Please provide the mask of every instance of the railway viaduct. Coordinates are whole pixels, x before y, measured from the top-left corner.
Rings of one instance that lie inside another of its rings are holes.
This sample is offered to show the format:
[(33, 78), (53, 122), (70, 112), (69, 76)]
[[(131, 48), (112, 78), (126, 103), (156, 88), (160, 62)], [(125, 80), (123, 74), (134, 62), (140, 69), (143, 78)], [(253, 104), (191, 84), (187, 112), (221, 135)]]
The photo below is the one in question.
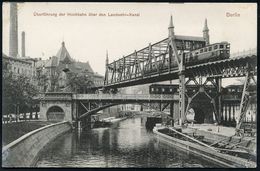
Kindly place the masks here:
[[(159, 103), (160, 104), (165, 103), (164, 109), (166, 104), (171, 106), (171, 111), (174, 105), (176, 105), (175, 110), (180, 125), (184, 122), (188, 109), (193, 105), (204, 108), (203, 111), (210, 108), (206, 105), (204, 107), (200, 104), (211, 104), (215, 119), (219, 124), (224, 117), (223, 112), (231, 109), (223, 108), (224, 101), (221, 96), (222, 78), (244, 77), (245, 81), (241, 100), (233, 99), (240, 104), (240, 108), (238, 122), (236, 126), (237, 133), (245, 117), (250, 101), (253, 96), (248, 87), (252, 83), (257, 84), (254, 77), (257, 73), (257, 55), (256, 50), (250, 50), (234, 55), (227, 59), (219, 59), (215, 61), (201, 63), (189, 66), (185, 66), (184, 61), (184, 57), (185, 53), (189, 52), (199, 47), (204, 47), (209, 44), (208, 31), (206, 23), (204, 29), (202, 37), (175, 35), (174, 30), (173, 22), (171, 17), (169, 28), (168, 26), (169, 37), (153, 44), (150, 44), (146, 47), (131, 54), (123, 57), (111, 63), (108, 63), (108, 55), (106, 62), (106, 70), (104, 84), (103, 89), (115, 89), (119, 88), (169, 80), (179, 80), (179, 87), (178, 98), (173, 94), (171, 98), (161, 97), (152, 99), (151, 95), (140, 97), (136, 97), (132, 99), (126, 95), (107, 95), (85, 94), (57, 93), (52, 94), (48, 93), (42, 98), (41, 105), (41, 112), (45, 117), (47, 112), (60, 112), (65, 111), (66, 115), (64, 119), (69, 120), (75, 119), (80, 120), (94, 113), (107, 107), (121, 103)], [(217, 93), (214, 97), (207, 92), (202, 88), (209, 83), (215, 87)], [(192, 82), (199, 88), (191, 95), (187, 94), (186, 88)], [(195, 103), (197, 96), (202, 93), (207, 97), (207, 103)], [(154, 64), (157, 70), (148, 70)], [(56, 110), (52, 111), (54, 105), (62, 109)], [(174, 67), (172, 63), (178, 64)], [(82, 107), (75, 107), (80, 105)]]

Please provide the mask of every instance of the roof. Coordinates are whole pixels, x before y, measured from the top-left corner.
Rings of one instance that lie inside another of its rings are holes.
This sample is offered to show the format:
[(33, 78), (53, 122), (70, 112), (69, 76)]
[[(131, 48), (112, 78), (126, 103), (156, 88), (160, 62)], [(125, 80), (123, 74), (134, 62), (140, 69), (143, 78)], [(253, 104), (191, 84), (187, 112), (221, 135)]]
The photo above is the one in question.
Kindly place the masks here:
[(57, 58), (58, 56), (58, 60), (59, 62), (63, 61), (67, 63), (75, 61), (71, 58), (71, 57), (65, 46), (65, 42), (62, 42), (62, 45), (60, 49), (56, 55)]
[(100, 74), (99, 75), (96, 71), (96, 73), (94, 73), (94, 77), (97, 77), (104, 78), (104, 76)]
[(39, 60), (35, 58), (26, 57), (22, 57), (24, 60), (29, 61), (34, 61), (35, 62)]
[(201, 37), (189, 36), (177, 35), (174, 37), (177, 39), (185, 40), (198, 41), (205, 41), (203, 37)]
[(36, 63), (36, 65), (37, 69), (39, 67), (43, 67), (45, 64), (45, 60), (38, 60)]
[(65, 46), (65, 44), (66, 43), (62, 42), (62, 45), (57, 54), (57, 55), (50, 58), (41, 62), (38, 61), (37, 63), (38, 68), (39, 66), (52, 67), (57, 67), (62, 70), (66, 67), (68, 67), (69, 70), (75, 73), (89, 72), (90, 73), (94, 74), (94, 72), (92, 68), (89, 63), (90, 62), (76, 62), (70, 55), (68, 51)]
[(89, 63), (90, 62), (81, 62), (77, 61), (79, 62), (75, 62), (76, 67), (81, 69), (85, 70), (85, 69), (90, 72), (94, 72)]
[(11, 60), (25, 63), (30, 64), (32, 63), (30, 62), (29, 62), (21, 58), (14, 57), (10, 57), (3, 53), (2, 54), (2, 59)]
[(44, 61), (43, 64), (45, 67), (52, 67), (52, 60), (54, 59), (50, 58), (48, 59), (42, 61)]

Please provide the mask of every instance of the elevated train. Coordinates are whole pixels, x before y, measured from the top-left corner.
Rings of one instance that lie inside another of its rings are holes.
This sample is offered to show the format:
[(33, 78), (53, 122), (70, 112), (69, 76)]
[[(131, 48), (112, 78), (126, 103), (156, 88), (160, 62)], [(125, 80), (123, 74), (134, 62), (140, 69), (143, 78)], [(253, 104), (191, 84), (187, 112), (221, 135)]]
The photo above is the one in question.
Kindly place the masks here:
[(230, 56), (230, 44), (227, 42), (220, 42), (222, 43), (217, 43), (206, 46), (206, 47), (195, 50), (188, 53), (185, 53), (185, 58), (184, 58), (186, 66), (187, 65), (192, 65), (201, 63), (214, 61), (219, 60), (228, 59)]
[[(174, 94), (179, 92), (179, 84), (151, 84), (149, 87), (149, 93), (152, 94)], [(195, 85), (187, 85), (186, 88), (188, 94), (193, 92), (199, 89), (199, 87)], [(206, 85), (205, 88), (207, 90), (210, 92), (215, 92), (216, 90), (216, 88), (212, 85)]]
[[(187, 66), (209, 62), (219, 60), (228, 59), (230, 56), (230, 44), (227, 42), (220, 42), (222, 43), (217, 43), (205, 46), (206, 47), (201, 48), (188, 52), (187, 51), (184, 55), (184, 65)], [(150, 67), (148, 63), (145, 65), (145, 73), (154, 72), (158, 70), (158, 66), (161, 69), (167, 69), (169, 65), (169, 59), (168, 57), (164, 63), (162, 58), (162, 56), (154, 58), (151, 65), (150, 63)], [(178, 66), (176, 60), (171, 61), (171, 67), (173, 68)]]
[[(179, 84), (151, 84), (149, 87), (149, 93), (152, 94), (174, 94), (179, 92)], [(230, 85), (226, 87), (222, 87), (222, 89), (221, 94), (225, 96), (225, 99), (229, 99), (229, 95), (230, 97), (230, 99), (241, 99), (243, 89), (243, 85)], [(198, 89), (199, 87), (195, 85), (188, 85), (187, 84), (186, 89), (188, 93), (193, 92), (193, 91)], [(212, 85), (206, 85), (205, 87), (208, 92), (216, 92), (216, 88)], [(257, 87), (255, 86), (257, 85), (250, 85), (249, 87), (249, 91), (250, 91), (252, 95), (256, 94)], [(253, 97), (252, 100), (253, 102)]]

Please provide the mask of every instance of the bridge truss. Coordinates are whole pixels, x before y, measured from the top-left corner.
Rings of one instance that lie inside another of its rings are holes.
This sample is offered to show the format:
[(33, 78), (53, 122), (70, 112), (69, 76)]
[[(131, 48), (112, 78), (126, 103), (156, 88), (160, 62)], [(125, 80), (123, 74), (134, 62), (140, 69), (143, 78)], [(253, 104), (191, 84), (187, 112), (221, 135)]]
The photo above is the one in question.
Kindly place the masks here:
[[(216, 120), (219, 124), (221, 120), (220, 116), (221, 114), (221, 86), (222, 78), (241, 77), (246, 77), (245, 86), (243, 93), (242, 99), (241, 99), (239, 124), (237, 124), (237, 130), (239, 130), (242, 121), (245, 116), (245, 112), (247, 108), (249, 99), (248, 91), (249, 78), (253, 78), (257, 73), (257, 60), (256, 51), (250, 51), (246, 53), (238, 54), (234, 57), (227, 59), (210, 62), (189, 66), (185, 66), (184, 61), (184, 54), (191, 51), (205, 46), (206, 43), (203, 37), (181, 36), (174, 34), (172, 19), (171, 19), (169, 29), (169, 37), (154, 44), (150, 44), (146, 47), (129, 55), (119, 59), (109, 64), (106, 64), (106, 71), (104, 84), (104, 88), (110, 89), (150, 83), (170, 80), (179, 79), (179, 110), (180, 118), (179, 123), (181, 126), (190, 103), (199, 92), (204, 92), (209, 98), (213, 105)], [(213, 97), (209, 96), (203, 89), (203, 87), (207, 82), (211, 82), (216, 87), (218, 94)], [(192, 96), (188, 96), (186, 92), (186, 85), (191, 81), (192, 81), (201, 88)], [(204, 83), (196, 81), (197, 79), (202, 80), (202, 76), (207, 79)], [(185, 105), (185, 98), (188, 98), (188, 103)]]

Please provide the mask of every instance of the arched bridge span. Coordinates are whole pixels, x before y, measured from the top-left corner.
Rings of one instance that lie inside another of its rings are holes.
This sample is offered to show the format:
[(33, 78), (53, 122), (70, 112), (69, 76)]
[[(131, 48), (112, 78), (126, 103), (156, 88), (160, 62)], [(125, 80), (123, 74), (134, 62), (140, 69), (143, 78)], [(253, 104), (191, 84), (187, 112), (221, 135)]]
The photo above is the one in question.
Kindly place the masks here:
[[(159, 94), (161, 95), (151, 94), (74, 94), (73, 98), (77, 106), (76, 107), (78, 110), (78, 116), (77, 118), (81, 120), (90, 115), (106, 108), (117, 105), (124, 104), (137, 104), (152, 103), (158, 105), (158, 103), (161, 110), (165, 108), (171, 103), (178, 103), (178, 95), (165, 95)], [(79, 111), (80, 107), (82, 109)]]

